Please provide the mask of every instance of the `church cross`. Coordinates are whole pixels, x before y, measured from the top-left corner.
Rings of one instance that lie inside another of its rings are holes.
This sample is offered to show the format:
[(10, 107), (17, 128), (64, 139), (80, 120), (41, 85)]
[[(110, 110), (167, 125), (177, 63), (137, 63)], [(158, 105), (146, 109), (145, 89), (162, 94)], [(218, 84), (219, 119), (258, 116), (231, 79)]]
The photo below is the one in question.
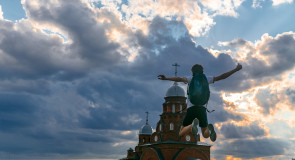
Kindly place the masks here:
[(176, 63), (171, 65), (175, 67), (175, 77), (177, 77), (177, 67), (180, 67), (180, 65), (179, 65)]

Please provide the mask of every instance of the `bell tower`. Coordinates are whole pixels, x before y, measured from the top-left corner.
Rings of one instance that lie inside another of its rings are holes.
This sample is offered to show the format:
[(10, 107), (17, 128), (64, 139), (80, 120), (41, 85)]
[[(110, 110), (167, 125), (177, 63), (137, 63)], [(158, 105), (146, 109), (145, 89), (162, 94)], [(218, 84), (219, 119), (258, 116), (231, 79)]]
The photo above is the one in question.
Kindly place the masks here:
[(152, 132), (152, 128), (148, 123), (148, 116), (149, 112), (146, 112), (146, 124), (142, 126), (142, 127), (139, 132), (139, 140), (138, 144), (140, 145), (148, 143), (150, 143), (150, 137), (153, 131)]

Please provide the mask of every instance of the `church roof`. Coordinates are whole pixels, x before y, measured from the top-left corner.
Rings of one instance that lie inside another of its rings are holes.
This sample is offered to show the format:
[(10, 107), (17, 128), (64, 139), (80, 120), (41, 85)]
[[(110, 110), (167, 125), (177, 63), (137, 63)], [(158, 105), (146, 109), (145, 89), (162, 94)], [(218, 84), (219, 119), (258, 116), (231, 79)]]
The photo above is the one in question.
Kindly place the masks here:
[(139, 132), (139, 134), (151, 135), (153, 131), (152, 132), (152, 127), (148, 124), (146, 124), (142, 126)]
[(182, 97), (185, 97), (185, 93), (184, 89), (177, 85), (179, 84), (177, 82), (173, 82), (175, 83), (168, 89), (166, 93), (166, 97), (180, 97), (178, 96)]
[(146, 112), (147, 116), (146, 114), (146, 124), (142, 126), (140, 130), (139, 129), (139, 134), (150, 135), (152, 135), (153, 131), (152, 132), (152, 128), (148, 123), (148, 116), (149, 112)]

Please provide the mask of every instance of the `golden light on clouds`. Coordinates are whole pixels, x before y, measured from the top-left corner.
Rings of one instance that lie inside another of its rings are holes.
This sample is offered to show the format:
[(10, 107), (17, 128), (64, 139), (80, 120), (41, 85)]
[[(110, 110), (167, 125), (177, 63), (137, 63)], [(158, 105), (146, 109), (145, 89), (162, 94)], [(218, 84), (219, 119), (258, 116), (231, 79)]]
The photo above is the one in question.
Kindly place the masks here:
[[(289, 90), (293, 91), (295, 87), (295, 68), (289, 71), (281, 74), (274, 77), (271, 77), (263, 83), (259, 82), (253, 82), (251, 88), (239, 93), (226, 92), (222, 91), (221, 96), (225, 103), (224, 109), (231, 113), (243, 115), (243, 119), (239, 121), (233, 120), (228, 121), (220, 123), (217, 125), (215, 124), (216, 128), (220, 130), (224, 124), (233, 124), (234, 126), (245, 127), (249, 127), (252, 123), (256, 125), (260, 128), (264, 130), (265, 134), (260, 138), (276, 138), (290, 140), (295, 140), (295, 117), (294, 102), (291, 102), (291, 98), (287, 91)], [(250, 139), (255, 139), (255, 137), (250, 137)]]
[(128, 135), (132, 133), (132, 131), (131, 131), (127, 130), (129, 131), (124, 131), (120, 134), (124, 135)]
[(136, 144), (138, 142), (136, 141), (126, 141), (122, 142), (118, 142), (113, 144), (112, 146), (116, 147), (123, 146), (132, 146)]
[[(128, 61), (131, 62), (133, 62), (138, 54), (139, 54), (139, 50), (142, 48), (140, 46), (135, 44), (131, 45), (130, 46), (130, 42), (128, 38), (128, 34), (123, 32), (122, 31), (117, 29), (118, 28), (114, 28), (112, 29), (106, 30), (106, 35), (109, 39), (110, 40), (116, 43), (119, 43), (120, 45), (120, 49), (119, 47), (118, 51), (121, 55), (126, 56)], [(135, 40), (134, 43), (136, 43)]]
[(148, 35), (149, 29), (149, 24), (150, 22), (146, 19), (138, 15), (133, 15), (131, 19), (127, 22), (126, 23), (131, 29), (135, 31), (139, 30), (143, 32), (142, 33), (145, 35)]
[(209, 51), (216, 59), (220, 54), (225, 53), (232, 56), (234, 59), (236, 57), (233, 57), (235, 55), (233, 55), (231, 50), (227, 49), (229, 50), (216, 50), (212, 48), (208, 49), (208, 53)]
[(259, 107), (255, 102), (254, 100), (255, 92), (257, 92), (258, 88), (254, 89), (251, 89), (251, 90), (239, 93), (229, 93), (221, 92), (221, 95), (224, 101), (231, 105), (229, 107), (225, 107), (225, 109), (226, 109), (233, 112), (243, 113), (251, 115), (257, 113), (259, 109)]
[(119, 30), (115, 29), (112, 29), (108, 31), (107, 29), (106, 34), (107, 35), (109, 39), (115, 42), (119, 42), (123, 40), (124, 40), (124, 36)]
[(238, 158), (234, 157), (231, 155), (227, 155), (225, 160), (242, 160), (242, 158)]

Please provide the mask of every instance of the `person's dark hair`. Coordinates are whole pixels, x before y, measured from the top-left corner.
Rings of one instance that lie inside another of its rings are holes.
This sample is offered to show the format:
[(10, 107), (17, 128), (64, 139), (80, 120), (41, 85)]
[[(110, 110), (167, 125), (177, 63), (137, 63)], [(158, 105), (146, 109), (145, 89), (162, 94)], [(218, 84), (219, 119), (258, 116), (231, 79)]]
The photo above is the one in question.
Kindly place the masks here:
[(198, 64), (196, 64), (192, 66), (191, 70), (193, 74), (196, 73), (203, 73), (203, 69), (202, 65)]

